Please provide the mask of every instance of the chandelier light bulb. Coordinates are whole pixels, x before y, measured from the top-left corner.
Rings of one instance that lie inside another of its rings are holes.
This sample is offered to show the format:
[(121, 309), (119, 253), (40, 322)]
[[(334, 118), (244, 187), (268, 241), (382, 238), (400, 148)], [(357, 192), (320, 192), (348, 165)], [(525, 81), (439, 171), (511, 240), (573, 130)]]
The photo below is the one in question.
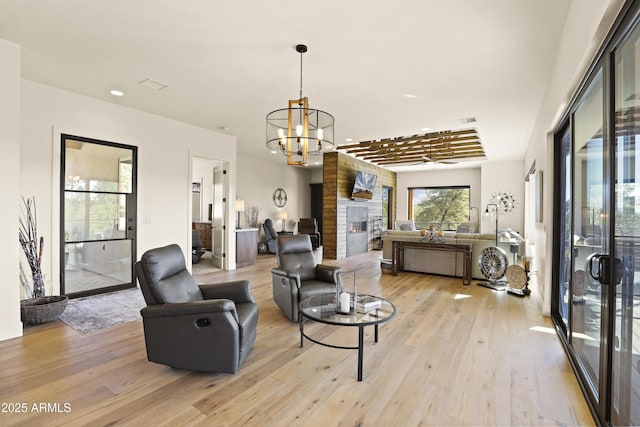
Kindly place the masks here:
[(317, 131), (317, 138), (319, 142), (322, 141), (323, 137), (323, 130), (322, 128), (318, 128)]
[(296, 125), (296, 135), (299, 137), (301, 137), (303, 133), (303, 126), (301, 124), (297, 124), (299, 125)]

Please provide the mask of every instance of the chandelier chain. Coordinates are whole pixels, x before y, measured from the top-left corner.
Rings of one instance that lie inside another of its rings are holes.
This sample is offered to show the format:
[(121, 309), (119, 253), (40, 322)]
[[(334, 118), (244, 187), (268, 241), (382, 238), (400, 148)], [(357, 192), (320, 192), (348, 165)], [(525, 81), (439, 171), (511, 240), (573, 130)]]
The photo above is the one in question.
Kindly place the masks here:
[(300, 94), (299, 99), (302, 99), (303, 89), (303, 53), (305, 52), (301, 51), (300, 54)]

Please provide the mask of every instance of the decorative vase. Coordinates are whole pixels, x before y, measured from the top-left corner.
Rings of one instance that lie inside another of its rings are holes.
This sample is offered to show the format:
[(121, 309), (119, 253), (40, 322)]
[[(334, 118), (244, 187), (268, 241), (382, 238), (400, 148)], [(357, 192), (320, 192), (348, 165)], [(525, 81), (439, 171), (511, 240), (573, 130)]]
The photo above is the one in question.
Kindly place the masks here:
[(353, 275), (353, 280), (352, 285), (343, 281), (343, 272), (338, 273), (338, 282), (336, 288), (336, 312), (339, 314), (353, 314), (355, 310), (357, 294), (355, 280), (355, 271), (351, 272), (347, 272), (347, 274), (352, 273)]
[(46, 297), (31, 298), (20, 301), (20, 305), (21, 321), (25, 324), (31, 324), (29, 325), (40, 324), (50, 322), (58, 318), (64, 311), (68, 302), (68, 296), (50, 296)]

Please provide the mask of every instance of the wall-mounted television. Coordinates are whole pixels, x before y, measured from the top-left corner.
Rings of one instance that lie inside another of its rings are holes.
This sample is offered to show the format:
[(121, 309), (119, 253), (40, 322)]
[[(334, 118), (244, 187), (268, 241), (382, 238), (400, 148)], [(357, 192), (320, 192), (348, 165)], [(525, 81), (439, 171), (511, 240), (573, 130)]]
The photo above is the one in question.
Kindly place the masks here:
[(361, 171), (357, 171), (351, 197), (354, 200), (367, 200), (372, 199), (376, 184), (377, 180), (377, 175), (367, 172)]

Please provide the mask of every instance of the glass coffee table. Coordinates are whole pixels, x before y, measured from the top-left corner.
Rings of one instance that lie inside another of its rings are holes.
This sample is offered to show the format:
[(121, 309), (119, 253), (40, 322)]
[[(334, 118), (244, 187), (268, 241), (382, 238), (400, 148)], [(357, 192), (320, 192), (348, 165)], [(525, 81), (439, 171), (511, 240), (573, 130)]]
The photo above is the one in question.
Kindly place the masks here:
[[(299, 305), (301, 318), (300, 323), (300, 346), (303, 347), (304, 338), (317, 344), (333, 348), (358, 350), (358, 381), (362, 381), (364, 337), (364, 327), (369, 326), (374, 326), (374, 340), (378, 343), (378, 325), (392, 319), (396, 313), (396, 308), (394, 304), (382, 298), (370, 295), (358, 294), (358, 298), (365, 297), (370, 300), (379, 300), (381, 306), (360, 312), (356, 310), (349, 314), (341, 314), (336, 311), (336, 297), (335, 293), (310, 296), (301, 301)], [(304, 333), (304, 325), (307, 320), (312, 320), (318, 322), (337, 326), (358, 327), (359, 331), (358, 346), (338, 346), (322, 342), (314, 339)]]

